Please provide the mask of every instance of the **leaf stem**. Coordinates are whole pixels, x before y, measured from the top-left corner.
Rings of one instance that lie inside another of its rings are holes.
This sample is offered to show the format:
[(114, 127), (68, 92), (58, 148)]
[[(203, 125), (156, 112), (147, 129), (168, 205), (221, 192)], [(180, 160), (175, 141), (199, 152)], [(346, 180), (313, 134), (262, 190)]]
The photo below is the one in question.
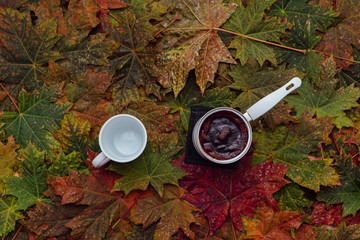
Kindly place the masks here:
[(112, 227), (113, 230), (119, 222), (125, 217), (132, 208), (136, 205), (137, 201), (145, 192), (142, 192), (140, 195), (135, 198), (133, 203), (132, 204), (120, 218)]
[(230, 79), (224, 76), (218, 72), (215, 73), (217, 74), (221, 77), (223, 78), (230, 83), (234, 84), (233, 83), (235, 82)]
[(331, 131), (331, 134), (330, 134), (333, 141), (337, 150), (338, 154), (340, 154), (340, 150), (338, 145), (336, 141), (333, 133)]
[(16, 233), (13, 237), (12, 240), (16, 239), (16, 238), (23, 226), (22, 224)]
[(19, 113), (20, 113), (20, 111), (15, 101), (8, 92), (2, 84), (0, 82), (0, 85), (5, 92), (6, 94), (10, 99), (13, 103)]
[(237, 240), (235, 229), (234, 225), (232, 221), (230, 221), (231, 223), (232, 229), (233, 239), (236, 240)]
[(214, 28), (214, 30), (225, 32), (231, 34), (238, 36), (239, 36), (252, 40), (266, 44), (267, 44), (287, 49), (301, 53), (306, 54), (307, 51), (304, 49), (298, 49), (290, 47), (284, 45), (278, 44), (271, 42), (255, 38), (242, 34), (234, 32), (224, 29), (218, 28)]
[(180, 19), (177, 17), (173, 20), (166, 26), (162, 29), (158, 31), (154, 36), (153, 34), (153, 38), (154, 38), (159, 34), (165, 30), (172, 24), (176, 21)]
[[(360, 61), (353, 60), (337, 56), (333, 55), (332, 56), (335, 58), (340, 59), (346, 61), (356, 63), (360, 63)], [(330, 56), (332, 55), (330, 54), (323, 52), (313, 49), (312, 51), (314, 51), (314, 52), (328, 56)]]

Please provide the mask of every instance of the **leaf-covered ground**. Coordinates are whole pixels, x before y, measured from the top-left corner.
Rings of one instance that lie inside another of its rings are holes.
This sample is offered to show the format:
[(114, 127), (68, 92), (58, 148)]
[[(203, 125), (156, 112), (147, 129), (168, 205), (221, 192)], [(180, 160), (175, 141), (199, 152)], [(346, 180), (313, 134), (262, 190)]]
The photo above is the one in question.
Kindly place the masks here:
[[(356, 0), (75, 0), (0, 0), (0, 237), (6, 239), (262, 239), (291, 240), (360, 239), (360, 105), (360, 1)], [(237, 169), (218, 168), (184, 163), (186, 138), (190, 123), (191, 107), (234, 107), (244, 113), (252, 104), (284, 84), (295, 76), (303, 79), (303, 85), (261, 118), (253, 122), (254, 142), (248, 154), (239, 161)], [(146, 125), (149, 141), (143, 154), (133, 162), (125, 164), (112, 163), (98, 169), (92, 167), (91, 162), (99, 152), (98, 135), (102, 125), (110, 116), (126, 112), (137, 117)]]

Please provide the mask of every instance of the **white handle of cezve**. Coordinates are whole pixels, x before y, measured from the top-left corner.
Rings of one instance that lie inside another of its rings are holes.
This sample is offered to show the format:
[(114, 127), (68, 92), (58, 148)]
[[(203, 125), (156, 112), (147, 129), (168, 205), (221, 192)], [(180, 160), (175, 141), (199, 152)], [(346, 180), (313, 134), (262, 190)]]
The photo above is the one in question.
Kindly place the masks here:
[(283, 86), (280, 88), (261, 99), (249, 108), (244, 115), (246, 118), (250, 117), (250, 119), (246, 119), (249, 121), (254, 120), (258, 118), (270, 110), (286, 96), (291, 92), (301, 86), (302, 82), (300, 78), (296, 77), (295, 77)]
[(110, 161), (110, 159), (109, 158), (105, 156), (105, 154), (101, 152), (92, 162), (93, 166), (97, 168), (102, 166), (106, 164), (106, 163)]

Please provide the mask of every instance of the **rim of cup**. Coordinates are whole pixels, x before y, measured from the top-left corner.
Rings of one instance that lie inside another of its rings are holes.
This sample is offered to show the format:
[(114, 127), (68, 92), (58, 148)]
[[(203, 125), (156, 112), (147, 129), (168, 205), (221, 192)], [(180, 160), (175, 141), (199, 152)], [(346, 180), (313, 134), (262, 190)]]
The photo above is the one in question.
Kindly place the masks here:
[[(105, 122), (101, 128), (99, 135), (99, 145), (101, 150), (104, 154), (107, 157), (112, 160), (116, 162), (123, 163), (132, 161), (139, 157), (143, 152), (147, 144), (147, 132), (145, 127), (143, 123), (137, 118), (136, 117), (129, 114), (119, 114), (110, 118)], [(141, 129), (144, 136), (142, 143), (142, 145), (137, 154), (132, 155), (128, 158), (123, 158), (121, 159), (108, 152), (106, 146), (103, 145), (102, 140), (104, 137), (103, 135), (105, 130), (109, 124), (119, 118), (125, 118), (133, 120), (138, 124)]]

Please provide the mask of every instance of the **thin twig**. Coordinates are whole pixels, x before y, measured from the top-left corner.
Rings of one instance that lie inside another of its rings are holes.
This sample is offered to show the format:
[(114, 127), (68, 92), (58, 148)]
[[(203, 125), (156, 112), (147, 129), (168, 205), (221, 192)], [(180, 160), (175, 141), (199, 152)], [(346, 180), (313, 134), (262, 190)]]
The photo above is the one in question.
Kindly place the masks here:
[(0, 82), (0, 85), (5, 92), (6, 94), (10, 99), (13, 103), (19, 113), (20, 113), (20, 111), (15, 101), (8, 92), (2, 84)]

